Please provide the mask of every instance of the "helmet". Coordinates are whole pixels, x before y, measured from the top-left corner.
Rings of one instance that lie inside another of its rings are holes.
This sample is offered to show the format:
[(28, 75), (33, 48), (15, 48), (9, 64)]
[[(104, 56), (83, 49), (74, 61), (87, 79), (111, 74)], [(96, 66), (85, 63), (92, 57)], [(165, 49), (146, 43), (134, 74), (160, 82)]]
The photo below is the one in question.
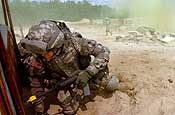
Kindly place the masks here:
[(29, 50), (34, 53), (38, 54), (42, 54), (53, 48), (59, 48), (63, 45), (64, 39), (64, 35), (57, 25), (57, 23), (53, 21), (47, 20), (43, 21), (42, 21), (38, 24), (34, 25), (30, 28), (28, 33), (26, 37), (20, 41), (22, 46), (26, 49)]
[(108, 91), (113, 91), (117, 89), (119, 84), (119, 80), (118, 80), (117, 76), (113, 75), (112, 76), (109, 80), (105, 88), (107, 92)]

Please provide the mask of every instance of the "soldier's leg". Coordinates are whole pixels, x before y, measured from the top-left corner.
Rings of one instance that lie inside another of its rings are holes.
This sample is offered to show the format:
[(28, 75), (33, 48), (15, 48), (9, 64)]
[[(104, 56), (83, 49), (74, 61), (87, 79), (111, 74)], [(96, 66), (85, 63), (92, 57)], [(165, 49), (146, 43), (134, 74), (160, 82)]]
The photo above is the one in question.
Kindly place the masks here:
[(106, 26), (106, 36), (108, 36), (108, 28)]
[(112, 31), (111, 30), (109, 31), (111, 36), (112, 36)]

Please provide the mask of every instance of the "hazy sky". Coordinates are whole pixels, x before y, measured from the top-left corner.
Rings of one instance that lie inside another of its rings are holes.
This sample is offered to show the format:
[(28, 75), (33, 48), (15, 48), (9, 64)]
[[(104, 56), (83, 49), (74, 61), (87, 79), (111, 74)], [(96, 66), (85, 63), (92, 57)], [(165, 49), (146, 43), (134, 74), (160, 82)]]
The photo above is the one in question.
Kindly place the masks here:
[[(110, 5), (112, 1), (113, 0), (86, 0), (89, 1), (91, 4), (96, 5), (94, 4), (101, 5)], [(51, 1), (49, 0), (30, 0), (33, 1), (46, 2)], [(82, 0), (60, 0), (64, 2), (65, 1), (73, 1), (77, 2), (80, 1), (84, 1)]]

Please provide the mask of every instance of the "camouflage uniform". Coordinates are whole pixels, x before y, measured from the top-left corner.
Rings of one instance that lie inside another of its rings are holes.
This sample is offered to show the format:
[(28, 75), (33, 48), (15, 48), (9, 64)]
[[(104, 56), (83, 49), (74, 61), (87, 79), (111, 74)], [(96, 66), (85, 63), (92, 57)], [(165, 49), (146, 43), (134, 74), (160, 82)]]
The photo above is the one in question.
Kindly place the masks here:
[[(53, 39), (52, 35), (56, 33), (58, 28), (63, 34), (63, 39), (64, 40), (60, 41), (64, 43), (57, 47), (58, 44), (53, 42), (54, 46), (50, 45), (50, 50), (47, 45), (47, 49), (48, 48), (47, 52), (52, 51), (50, 57), (48, 56), (43, 57), (42, 53), (41, 53), (40, 49), (36, 50), (35, 47), (28, 47), (22, 39), (20, 43), (27, 50), (30, 55), (26, 56), (23, 62), (28, 66), (30, 75), (30, 79), (31, 83), (30, 82), (31, 90), (32, 94), (37, 95), (38, 95), (42, 92), (44, 92), (44, 87), (46, 87), (47, 86), (42, 84), (45, 83), (45, 79), (50, 79), (55, 78), (58, 80), (64, 79), (68, 77), (71, 77), (73, 72), (78, 71), (83, 71), (87, 72), (90, 77), (86, 79), (88, 81), (91, 79), (95, 79), (101, 81), (103, 80), (101, 79), (107, 79), (108, 73), (108, 69), (107, 65), (109, 61), (109, 56), (110, 52), (108, 48), (103, 46), (95, 41), (84, 38), (78, 33), (74, 33), (70, 32), (68, 28), (65, 24), (65, 23), (60, 22), (48, 21), (41, 21), (40, 23), (31, 27), (28, 34), (25, 39), (26, 41), (26, 38), (29, 42), (33, 40), (43, 41), (48, 44), (49, 44), (49, 40), (47, 39)], [(44, 101), (43, 102), (44, 98), (43, 96), (41, 103), (38, 107), (40, 108), (37, 110), (37, 106), (35, 111), (40, 111), (44, 111), (43, 105)], [(62, 104), (61, 106), (63, 107), (63, 111), (70, 107), (64, 103), (64, 100), (59, 99)], [(74, 109), (69, 113), (68, 111), (68, 114), (73, 114), (78, 108)], [(95, 57), (93, 61), (91, 61), (91, 55)], [(62, 34), (58, 33), (56, 37), (60, 36)], [(24, 53), (24, 49), (20, 48), (22, 52), (23, 53)], [(35, 48), (32, 51), (31, 48)]]

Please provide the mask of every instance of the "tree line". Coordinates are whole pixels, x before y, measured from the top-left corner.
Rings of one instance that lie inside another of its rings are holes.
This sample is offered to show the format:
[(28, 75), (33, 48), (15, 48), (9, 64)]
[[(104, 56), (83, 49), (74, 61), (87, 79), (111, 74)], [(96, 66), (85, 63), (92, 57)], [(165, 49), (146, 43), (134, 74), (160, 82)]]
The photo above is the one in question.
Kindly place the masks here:
[(16, 24), (29, 24), (40, 20), (47, 19), (61, 20), (70, 21), (77, 21), (83, 19), (81, 18), (96, 19), (102, 19), (106, 17), (115, 18), (123, 18), (127, 17), (127, 12), (123, 11), (125, 12), (121, 15), (121, 12), (119, 12), (112, 8), (106, 5), (93, 5), (91, 4), (86, 0), (79, 2), (70, 1), (62, 2), (59, 0), (50, 0), (50, 2), (32, 2), (28, 0), (23, 1), (21, 0), (14, 0), (10, 2), (10, 7), (12, 16), (15, 23)]

